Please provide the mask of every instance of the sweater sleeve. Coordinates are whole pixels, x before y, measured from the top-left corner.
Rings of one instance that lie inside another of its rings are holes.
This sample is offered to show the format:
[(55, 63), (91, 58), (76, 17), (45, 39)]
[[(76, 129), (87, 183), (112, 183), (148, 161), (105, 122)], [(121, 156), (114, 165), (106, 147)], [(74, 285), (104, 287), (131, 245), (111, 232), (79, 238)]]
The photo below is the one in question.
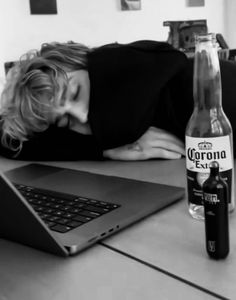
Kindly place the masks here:
[(0, 154), (8, 158), (22, 160), (48, 161), (75, 160), (102, 160), (102, 150), (98, 146), (93, 136), (80, 134), (76, 132), (69, 130), (65, 128), (58, 128), (52, 125), (49, 129), (41, 133), (37, 133), (31, 138), (27, 141), (23, 143), (22, 150), (18, 153), (10, 150), (0, 145)]
[[(89, 71), (91, 88), (89, 117), (92, 130), (102, 149), (106, 149), (118, 147), (135, 141), (153, 124), (153, 120), (161, 101), (165, 101), (162, 96), (162, 91), (170, 80), (182, 69), (187, 60), (185, 55), (168, 44), (163, 42), (147, 41), (140, 41), (128, 44), (114, 44), (102, 47), (97, 49), (90, 54), (89, 65)], [(165, 116), (160, 117), (165, 118)]]

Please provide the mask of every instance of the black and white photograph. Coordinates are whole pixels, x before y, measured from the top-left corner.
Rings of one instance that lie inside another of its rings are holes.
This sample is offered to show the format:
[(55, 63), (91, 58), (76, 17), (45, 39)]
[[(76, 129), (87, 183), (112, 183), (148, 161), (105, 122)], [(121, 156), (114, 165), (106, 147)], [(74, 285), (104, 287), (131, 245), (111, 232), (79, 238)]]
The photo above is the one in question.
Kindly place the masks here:
[(121, 9), (124, 10), (140, 10), (141, 8), (141, 0), (120, 0), (121, 2)]
[(0, 300), (192, 300), (235, 299), (236, 283), (235, 159), (236, 155), (236, 0), (16, 0), (0, 1), (1, 42), (0, 53)]

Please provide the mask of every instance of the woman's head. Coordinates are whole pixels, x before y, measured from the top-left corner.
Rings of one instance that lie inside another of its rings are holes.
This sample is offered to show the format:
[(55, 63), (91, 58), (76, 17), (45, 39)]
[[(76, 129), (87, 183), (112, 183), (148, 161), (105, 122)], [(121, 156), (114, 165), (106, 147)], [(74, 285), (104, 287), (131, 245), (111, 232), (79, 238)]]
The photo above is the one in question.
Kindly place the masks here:
[(67, 72), (71, 72), (76, 70), (87, 69), (87, 56), (89, 49), (83, 45), (70, 43), (66, 44), (52, 43), (54, 44), (43, 44), (40, 52), (32, 52), (27, 54), (9, 70), (6, 79), (6, 84), (1, 96), (1, 102), (0, 109), (2, 133), (2, 141), (3, 145), (12, 149), (20, 151), (23, 142), (31, 135), (36, 132), (41, 132), (47, 129), (53, 121), (56, 108), (60, 105), (61, 92), (68, 82)]
[(63, 69), (67, 72), (73, 71), (81, 69), (87, 69), (87, 55), (90, 50), (89, 49), (89, 48), (81, 44), (70, 42), (68, 43), (44, 43), (41, 48), (40, 53), (39, 51), (40, 55), (41, 56), (48, 60), (55, 63), (55, 64)]

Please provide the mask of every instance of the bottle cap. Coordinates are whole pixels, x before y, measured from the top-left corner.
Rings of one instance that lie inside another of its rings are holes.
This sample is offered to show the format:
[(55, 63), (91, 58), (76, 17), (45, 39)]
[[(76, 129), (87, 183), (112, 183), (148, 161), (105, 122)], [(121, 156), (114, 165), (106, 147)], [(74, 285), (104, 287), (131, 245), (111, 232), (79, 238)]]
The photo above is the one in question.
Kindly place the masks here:
[(214, 169), (219, 168), (219, 163), (216, 161), (212, 161), (209, 165), (210, 168), (216, 168)]
[(195, 43), (200, 41), (204, 42), (211, 41), (215, 42), (216, 40), (216, 34), (214, 33), (198, 33), (200, 34), (195, 34)]

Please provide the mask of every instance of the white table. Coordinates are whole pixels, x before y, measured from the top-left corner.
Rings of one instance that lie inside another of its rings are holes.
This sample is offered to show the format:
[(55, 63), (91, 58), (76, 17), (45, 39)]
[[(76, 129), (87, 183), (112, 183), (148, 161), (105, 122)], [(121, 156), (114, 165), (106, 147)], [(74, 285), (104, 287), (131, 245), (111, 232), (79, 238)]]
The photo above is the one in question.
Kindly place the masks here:
[[(128, 299), (151, 299), (236, 299), (236, 226), (235, 213), (230, 216), (230, 234), (231, 250), (227, 260), (217, 261), (208, 258), (205, 248), (204, 223), (191, 218), (187, 210), (187, 198), (169, 207), (122, 231), (74, 257), (68, 259), (64, 259), (36, 250), (4, 240), (0, 240), (0, 300), (39, 300), (54, 299), (59, 300), (82, 299)], [(186, 186), (185, 165), (185, 160), (175, 161), (119, 162), (112, 161), (100, 162), (85, 161), (81, 162), (50, 162), (51, 165), (66, 167), (100, 173), (182, 186)], [(0, 157), (1, 172), (23, 165), (28, 162), (8, 160)]]

